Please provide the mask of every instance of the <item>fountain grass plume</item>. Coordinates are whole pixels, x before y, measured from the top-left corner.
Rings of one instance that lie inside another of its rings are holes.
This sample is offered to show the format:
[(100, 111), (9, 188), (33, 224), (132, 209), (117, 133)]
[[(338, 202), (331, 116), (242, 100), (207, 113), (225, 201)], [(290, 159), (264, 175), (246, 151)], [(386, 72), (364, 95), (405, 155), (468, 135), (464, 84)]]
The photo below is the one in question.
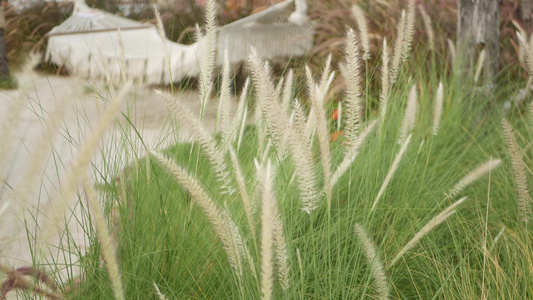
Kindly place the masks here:
[(518, 199), (520, 217), (523, 222), (528, 223), (531, 219), (531, 204), (532, 200), (529, 193), (526, 172), (526, 166), (524, 162), (512, 127), (506, 119), (502, 119), (502, 125), (508, 149), (511, 157), (512, 163), (513, 175), (515, 180)]
[(179, 101), (171, 99), (169, 94), (159, 91), (158, 93), (167, 106), (175, 115), (182, 124), (187, 124), (191, 127), (194, 138), (199, 142), (200, 146), (207, 155), (207, 157), (215, 170), (217, 180), (222, 184), (222, 189), (230, 195), (234, 193), (231, 182), (227, 165), (224, 159), (224, 153), (218, 146), (213, 136), (205, 128), (201, 123), (200, 120), (194, 118), (192, 112), (183, 105)]
[(293, 95), (293, 91), (294, 73), (292, 69), (290, 69), (287, 76), (283, 90), (282, 97), (282, 110), (284, 114), (285, 115), (289, 115), (291, 102), (292, 100)]
[(253, 203), (250, 201), (247, 190), (246, 185), (246, 181), (242, 172), (238, 158), (238, 157), (234, 150), (230, 146), (229, 150), (234, 170), (237, 183), (243, 204), (244, 209), (252, 235), (255, 239), (256, 234), (255, 227), (255, 223), (253, 217), (253, 211), (256, 211), (252, 207)]
[(242, 140), (244, 133), (248, 110), (247, 105), (247, 100), (250, 82), (250, 78), (248, 77), (245, 82), (240, 98), (238, 108), (232, 124), (232, 128), (234, 132), (231, 135), (227, 144), (230, 145), (234, 143), (236, 137), (238, 136), (237, 143), (237, 149), (239, 151)]
[(333, 188), (338, 181), (338, 179), (342, 177), (345, 172), (349, 169), (359, 152), (359, 149), (366, 139), (378, 121), (376, 120), (371, 121), (361, 133), (353, 145), (351, 145), (340, 164), (337, 166), (336, 170), (332, 173), (331, 178), (331, 184)]
[(389, 268), (393, 266), (411, 249), (428, 233), (455, 213), (455, 208), (461, 204), (466, 201), (467, 197), (463, 197), (457, 201), (452, 204), (432, 219), (417, 233), (415, 235), (398, 253), (394, 258), (389, 265)]
[[(324, 106), (327, 87), (321, 85), (316, 88), (315, 97), (311, 99), (313, 111), (315, 116), (316, 124), (316, 129), (320, 151), (320, 155), (324, 177), (324, 183), (326, 195), (328, 201), (328, 205), (330, 204), (331, 200), (332, 187), (330, 183), (331, 169), (331, 154), (329, 138), (329, 133), (325, 110)], [(322, 75), (322, 82), (325, 86), (329, 81), (323, 79), (331, 77)], [(323, 73), (329, 70), (327, 63)]]
[(406, 19), (405, 32), (402, 53), (402, 61), (404, 62), (408, 60), (411, 50), (413, 40), (415, 31), (415, 24), (416, 4), (416, 0), (408, 0), (407, 9)]
[(346, 43), (345, 54), (347, 74), (348, 78), (345, 78), (347, 87), (345, 102), (346, 102), (346, 118), (345, 133), (348, 143), (352, 144), (356, 141), (362, 121), (361, 109), (362, 105), (362, 83), (360, 71), (360, 67), (359, 46), (356, 34), (353, 29), (349, 29), (346, 36)]
[(268, 160), (265, 166), (259, 166), (256, 160), (256, 164), (259, 173), (262, 192), (261, 232), (261, 291), (262, 299), (268, 300), (272, 298), (274, 279), (274, 265), (273, 261), (274, 257), (274, 242), (275, 220), (275, 200), (272, 182), (273, 175), (271, 163)]
[(231, 83), (230, 65), (227, 50), (224, 53), (224, 60), (222, 72), (222, 80), (217, 113), (216, 127), (215, 132), (219, 130), (221, 131), (222, 139), (222, 143), (223, 153), (225, 154), (228, 148), (231, 134), (232, 134), (231, 129), (230, 114), (229, 116), (230, 111), (231, 89)]
[(379, 296), (379, 299), (389, 299), (390, 295), (390, 285), (386, 273), (385, 267), (378, 255), (377, 247), (370, 237), (369, 237), (368, 233), (360, 224), (356, 223), (355, 226), (355, 231), (363, 247), (365, 256), (367, 262), (370, 266), (370, 271), (372, 276), (374, 280), (374, 284)]
[(200, 119), (202, 119), (209, 96), (210, 97), (213, 87), (213, 77), (216, 60), (216, 41), (217, 37), (216, 35), (217, 23), (216, 19), (217, 5), (215, 0), (208, 0), (205, 7), (206, 29), (206, 33), (202, 36), (198, 29), (198, 40), (205, 38), (206, 40), (206, 46), (200, 55), (199, 64), (200, 69), (199, 80), (199, 92), (201, 103)]
[(277, 277), (279, 282), (282, 289), (286, 291), (290, 288), (290, 270), (291, 268), (289, 256), (288, 245), (285, 237), (284, 230), (283, 222), (281, 213), (278, 207), (276, 199), (274, 199), (274, 237), (275, 259), (277, 270)]
[[(132, 82), (127, 82), (119, 91), (116, 95), (112, 95), (112, 99), (106, 108), (97, 125), (90, 136), (85, 139), (77, 157), (73, 164), (70, 172), (66, 179), (61, 186), (62, 190), (58, 200), (50, 202), (45, 215), (50, 216), (50, 223), (59, 227), (69, 199), (75, 196), (76, 185), (80, 176), (86, 172), (89, 165), (91, 156), (97, 150), (98, 145), (104, 134), (111, 125), (115, 118), (121, 104), (132, 85)], [(48, 240), (50, 232), (44, 236)], [(54, 226), (44, 226), (44, 228), (51, 228)]]
[(281, 143), (286, 130), (287, 130), (286, 117), (283, 116), (279, 103), (275, 87), (271, 79), (269, 70), (259, 56), (256, 50), (252, 48), (252, 53), (249, 57), (248, 61), (252, 72), (252, 77), (256, 90), (259, 106), (261, 110), (261, 114), (264, 119), (264, 124), (272, 142), (276, 149), (284, 147)]
[(401, 124), (400, 129), (398, 140), (398, 144), (401, 145), (403, 144), (408, 134), (410, 134), (414, 128), (416, 120), (417, 108), (418, 105), (417, 100), (417, 94), (416, 85), (413, 85), (409, 93), (407, 104), (405, 110), (404, 117)]
[(294, 102), (294, 112), (293, 135), (289, 140), (293, 160), (295, 165), (295, 174), (298, 180), (298, 186), (300, 193), (300, 200), (302, 204), (302, 210), (309, 214), (318, 207), (319, 195), (317, 188), (317, 184), (315, 172), (315, 163), (313, 157), (312, 144), (312, 140), (308, 139), (310, 137), (305, 134), (306, 119), (300, 103), (297, 99)]
[(389, 94), (389, 88), (390, 90), (389, 82), (390, 78), (389, 63), (390, 58), (389, 57), (389, 53), (387, 44), (387, 40), (385, 37), (383, 40), (382, 54), (381, 63), (381, 87), (379, 107), (379, 111), (380, 117), (382, 122), (385, 121), (385, 117), (387, 113), (387, 109)]
[(480, 54), (477, 62), (476, 69), (474, 77), (474, 82), (478, 83), (484, 64), (485, 66), (486, 54), (486, 49), (483, 49)]
[(213, 227), (217, 235), (221, 240), (224, 249), (228, 257), (228, 261), (238, 277), (242, 277), (243, 273), (243, 258), (249, 258), (247, 250), (238, 227), (228, 214), (223, 210), (219, 209), (215, 202), (196, 179), (191, 176), (187, 171), (179, 166), (172, 160), (156, 152), (151, 152), (151, 154), (175, 179), (180, 184), (187, 190), (194, 200), (196, 204), (200, 207)]
[(108, 272), (115, 299), (120, 300), (125, 299), (124, 291), (118, 263), (117, 259), (115, 246), (108, 228), (102, 207), (100, 207), (96, 192), (90, 179), (86, 174), (82, 174), (82, 179), (85, 189), (85, 193), (87, 200), (87, 202), (91, 210), (91, 216), (94, 221), (98, 238), (100, 242), (100, 247)]
[(166, 300), (166, 298), (164, 294), (162, 294), (159, 288), (156, 284), (157, 283), (153, 282), (153, 285), (156, 292), (157, 297), (158, 295), (159, 300)]
[(476, 181), (492, 170), (496, 168), (501, 162), (500, 158), (495, 160), (491, 159), (470, 172), (465, 176), (454, 186), (445, 194), (451, 199), (455, 198), (463, 189), (472, 183)]
[(402, 53), (404, 48), (405, 38), (406, 33), (407, 35), (406, 20), (406, 15), (405, 10), (402, 10), (397, 29), (397, 33), (395, 38), (393, 56), (392, 56), (390, 72), (390, 83), (395, 83), (397, 79), (399, 72), (400, 65), (402, 61)]
[(435, 98), (434, 111), (433, 116), (433, 120), (432, 135), (436, 136), (438, 133), (442, 116), (443, 102), (443, 87), (442, 80), (439, 84)]
[(359, 36), (361, 43), (362, 48), (364, 53), (363, 54), (362, 59), (366, 61), (366, 60), (370, 59), (370, 46), (368, 30), (367, 21), (364, 12), (358, 5), (354, 5), (350, 8), (352, 13), (355, 18), (359, 31)]
[(428, 43), (430, 51), (434, 51), (435, 49), (434, 33), (431, 18), (428, 14), (421, 3), (418, 6), (426, 32), (427, 37), (428, 39)]
[(390, 169), (386, 176), (386, 177), (380, 189), (371, 209), (371, 212), (373, 212), (378, 203), (380, 199), (384, 193), (390, 181), (398, 168), (400, 162), (411, 140), (412, 135), (409, 135), (402, 145), (400, 150), (396, 156)]

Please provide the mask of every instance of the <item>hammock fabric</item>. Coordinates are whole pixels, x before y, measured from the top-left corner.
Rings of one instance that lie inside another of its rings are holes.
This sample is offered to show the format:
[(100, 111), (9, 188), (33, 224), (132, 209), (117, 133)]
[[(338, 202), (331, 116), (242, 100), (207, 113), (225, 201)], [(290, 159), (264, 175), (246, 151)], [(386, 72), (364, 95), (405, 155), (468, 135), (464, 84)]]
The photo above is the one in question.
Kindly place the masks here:
[[(149, 84), (166, 84), (199, 74), (199, 62), (207, 41), (203, 39), (191, 45), (183, 45), (161, 38), (155, 26), (139, 22), (90, 8), (82, 2), (77, 2), (72, 16), (49, 32), (45, 60), (65, 68), (72, 74), (91, 79), (106, 76), (116, 83), (123, 78)], [(301, 56), (311, 49), (313, 32), (310, 22), (291, 22), (292, 19), (307, 20), (305, 14), (306, 6), (304, 0), (287, 0), (255, 14), (219, 28), (217, 32), (217, 62), (222, 63), (223, 52), (227, 51), (231, 63), (245, 61), (253, 46), (264, 59), (283, 56)], [(171, 63), (167, 63), (167, 53)]]

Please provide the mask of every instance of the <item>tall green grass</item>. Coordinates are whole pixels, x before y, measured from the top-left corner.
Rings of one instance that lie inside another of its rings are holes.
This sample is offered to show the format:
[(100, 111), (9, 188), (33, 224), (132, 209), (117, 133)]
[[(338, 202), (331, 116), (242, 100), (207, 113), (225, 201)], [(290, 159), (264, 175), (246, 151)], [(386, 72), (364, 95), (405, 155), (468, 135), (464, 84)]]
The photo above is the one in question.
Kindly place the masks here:
[[(135, 160), (120, 173), (120, 181), (109, 181), (104, 188), (106, 223), (98, 216), (99, 208), (92, 208), (98, 236), (90, 232), (95, 243), (81, 261), (82, 273), (79, 284), (68, 291), (67, 298), (98, 299), (115, 297), (129, 299), (161, 298), (238, 299), (332, 299), (379, 298), (460, 299), (481, 298), (525, 299), (533, 296), (532, 233), (524, 203), (531, 177), (531, 140), (533, 115), (517, 111), (510, 115), (503, 134), (500, 110), (492, 99), (505, 96), (504, 88), (488, 97), (471, 79), (444, 76), (445, 70), (417, 68), (418, 59), (409, 55), (414, 0), (410, 5), (394, 44), (390, 66), (381, 70), (364, 70), (362, 55), (367, 54), (358, 43), (358, 32), (348, 31), (346, 50), (346, 92), (343, 96), (341, 126), (346, 135), (332, 142), (329, 135), (339, 126), (327, 118), (336, 104), (327, 102), (333, 75), (329, 58), (321, 71), (306, 69), (306, 86), (293, 85), (288, 71), (282, 83), (274, 82), (269, 67), (254, 54), (247, 61), (252, 73), (251, 93), (244, 92), (240, 108), (232, 121), (226, 106), (229, 97), (226, 71), (219, 94), (221, 134), (211, 134), (202, 126), (202, 116), (192, 115), (180, 102), (179, 95), (161, 93), (178, 125), (193, 127), (194, 142), (177, 144), (165, 149), (146, 149), (146, 157), (133, 153)], [(203, 66), (199, 94), (205, 102), (212, 87), (212, 66)], [(387, 89), (376, 94), (365, 90), (365, 82), (374, 76), (384, 76)], [(243, 116), (256, 115), (253, 125), (244, 127)], [(513, 171), (526, 177), (514, 180)], [(336, 172), (340, 166), (346, 166), (346, 172)], [(116, 239), (111, 243), (107, 231)], [(517, 138), (508, 138), (513, 131)]]

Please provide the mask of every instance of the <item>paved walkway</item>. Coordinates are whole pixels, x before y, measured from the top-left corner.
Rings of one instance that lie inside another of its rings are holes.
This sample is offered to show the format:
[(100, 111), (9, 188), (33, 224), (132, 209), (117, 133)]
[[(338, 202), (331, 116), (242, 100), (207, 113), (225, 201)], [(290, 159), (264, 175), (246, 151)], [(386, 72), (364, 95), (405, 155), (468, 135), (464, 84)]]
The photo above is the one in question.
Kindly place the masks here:
[[(66, 77), (37, 75), (32, 80), (33, 86), (22, 98), (24, 109), (12, 133), (10, 146), (4, 160), (0, 159), (0, 211), (5, 203), (9, 202), (9, 206), (0, 218), (0, 263), (15, 267), (30, 266), (34, 262), (42, 268), (59, 275), (63, 281), (78, 271), (71, 265), (76, 265), (79, 257), (90, 246), (85, 232), (80, 224), (80, 220), (86, 223), (86, 214), (80, 206), (78, 199), (71, 199), (68, 205), (71, 211), (67, 215), (69, 235), (59, 234), (56, 228), (50, 228), (45, 212), (60, 206), (55, 203), (60, 182), (64, 181), (66, 172), (76, 157), (80, 146), (96, 125), (105, 106), (105, 101), (90, 90), (91, 86), (88, 82)], [(177, 131), (171, 126), (167, 108), (152, 89), (134, 87), (128, 93), (120, 111), (130, 116), (131, 121), (140, 132), (145, 143), (152, 149), (160, 149), (178, 140), (186, 140), (189, 136), (187, 125)], [(100, 146), (103, 152), (96, 153), (92, 160), (93, 165), (109, 180), (118, 174), (121, 168), (132, 160), (131, 155), (136, 152), (145, 155), (139, 139), (132, 128), (122, 129), (127, 123), (122, 116), (106, 134)], [(10, 105), (17, 100), (18, 90), (0, 90), (0, 126), (4, 125), (10, 110)], [(55, 115), (55, 111), (60, 105), (66, 110), (57, 135), (43, 143), (46, 123)], [(194, 92), (179, 93), (179, 99), (188, 105), (193, 112), (198, 112), (200, 105), (199, 100)], [(216, 116), (216, 105), (211, 104), (206, 114), (207, 127), (213, 130)], [(22, 191), (28, 201), (21, 203), (17, 199), (13, 190)], [(37, 169), (33, 159), (44, 158), (44, 164)], [(31, 182), (27, 182), (28, 170), (36, 175)], [(101, 84), (97, 89), (105, 95), (106, 91)], [(131, 137), (127, 144), (124, 135)], [(42, 236), (52, 236), (45, 240)]]

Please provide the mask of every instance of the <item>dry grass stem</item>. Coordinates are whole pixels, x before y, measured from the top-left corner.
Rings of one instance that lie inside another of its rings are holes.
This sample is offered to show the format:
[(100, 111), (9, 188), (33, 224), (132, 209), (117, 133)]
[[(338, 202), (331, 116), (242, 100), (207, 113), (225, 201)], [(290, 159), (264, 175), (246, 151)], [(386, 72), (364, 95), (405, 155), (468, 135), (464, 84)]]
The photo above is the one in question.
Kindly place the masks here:
[(428, 233), (455, 213), (455, 208), (459, 205), (466, 201), (467, 197), (464, 197), (459, 200), (455, 202), (429, 221), (398, 253), (394, 258), (389, 265), (390, 268), (394, 265), (411, 249)]
[(516, 189), (518, 196), (519, 211), (522, 222), (528, 223), (531, 218), (531, 204), (532, 200), (528, 190), (528, 187), (526, 171), (526, 166), (524, 162), (517, 142), (512, 127), (506, 119), (502, 119), (502, 123), (507, 144), (511, 156), (514, 179), (516, 183)]
[(409, 135), (403, 144), (400, 150), (396, 156), (390, 169), (379, 191), (377, 196), (371, 209), (371, 211), (375, 211), (374, 210), (387, 187), (394, 174), (397, 169), (406, 150), (411, 140), (412, 135)]
[(492, 170), (496, 168), (501, 163), (501, 159), (490, 159), (489, 161), (481, 165), (475, 169), (470, 172), (457, 183), (451, 190), (445, 194), (452, 199), (456, 197), (463, 189), (472, 183), (476, 181)]
[(378, 256), (377, 251), (377, 247), (370, 237), (365, 229), (361, 225), (356, 223), (355, 226), (355, 231), (357, 235), (363, 246), (364, 251), (367, 262), (370, 266), (371, 273), (374, 280), (375, 287), (379, 295), (379, 299), (389, 299), (390, 295), (390, 285), (386, 274), (385, 267), (383, 263)]

